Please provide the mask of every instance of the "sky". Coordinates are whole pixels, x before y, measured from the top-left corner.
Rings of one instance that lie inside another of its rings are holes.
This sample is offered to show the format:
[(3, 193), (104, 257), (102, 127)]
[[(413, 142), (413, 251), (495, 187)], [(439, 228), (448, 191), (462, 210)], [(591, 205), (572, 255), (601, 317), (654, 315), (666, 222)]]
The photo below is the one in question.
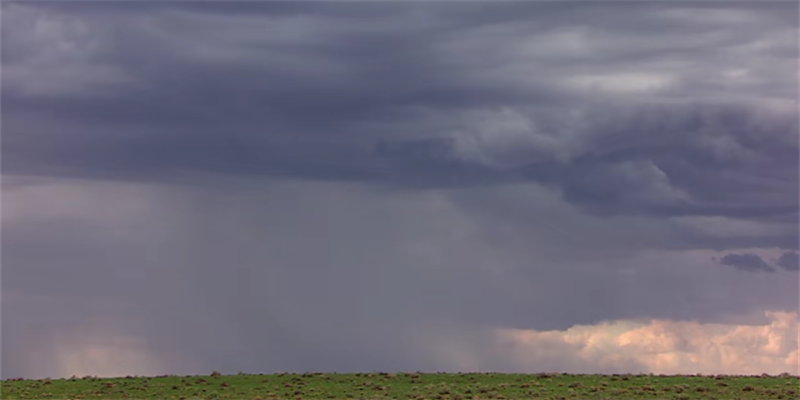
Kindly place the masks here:
[(2, 378), (228, 373), (413, 371), (716, 374), (799, 373), (798, 82), (798, 3), (757, 1), (345, 2), (53, 2), (3, 1), (2, 6), (2, 157)]

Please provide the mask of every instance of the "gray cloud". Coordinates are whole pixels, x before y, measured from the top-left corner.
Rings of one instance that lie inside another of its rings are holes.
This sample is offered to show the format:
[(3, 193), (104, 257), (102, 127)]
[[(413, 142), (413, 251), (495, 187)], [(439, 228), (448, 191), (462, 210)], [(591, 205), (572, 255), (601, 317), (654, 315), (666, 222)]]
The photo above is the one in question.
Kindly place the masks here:
[(746, 253), (744, 254), (728, 254), (720, 259), (720, 264), (733, 267), (745, 271), (760, 272), (758, 271), (771, 272), (775, 272), (775, 270), (758, 255), (750, 253)]
[[(793, 111), (770, 111), (752, 102), (794, 102), (796, 51), (792, 25), (779, 5), (717, 9), (706, 5), (640, 6), (621, 14), (615, 6), (594, 4), (575, 10), (536, 3), (499, 7), (487, 15), (482, 5), (390, 4), (368, 7), (294, 5), (173, 7), (147, 6), (130, 13), (130, 7), (60, 5), (48, 31), (32, 32), (38, 7), (7, 7), (19, 20), (8, 26), (4, 94), (7, 172), (29, 173), (97, 174), (153, 180), (176, 168), (328, 180), (352, 180), (429, 187), (537, 180), (561, 189), (566, 200), (591, 212), (737, 216), (748, 218), (779, 216), (797, 222), (797, 122)], [(419, 155), (395, 153), (390, 158), (380, 149), (410, 141), (440, 146), (421, 165)], [(706, 29), (694, 23), (693, 17), (703, 14), (712, 22)], [(222, 34), (214, 28), (235, 22), (241, 28)], [(41, 119), (25, 117), (31, 113), (49, 116), (44, 127)], [(621, 38), (633, 30), (642, 42)], [(720, 79), (727, 72), (748, 77)], [(70, 47), (53, 46), (56, 36)], [(559, 51), (539, 51), (559, 43)], [(605, 18), (585, 19), (590, 11)], [(755, 34), (768, 25), (771, 33)], [(631, 106), (643, 99), (647, 107)]]
[[(681, 237), (683, 229), (639, 217), (617, 220), (613, 225), (601, 218), (583, 215), (544, 189), (526, 186), (490, 192), (477, 188), (445, 192), (385, 192), (355, 184), (224, 180), (217, 187), (198, 188), (80, 182), (44, 183), (22, 187), (29, 192), (4, 198), (3, 259), (4, 348), (56, 346), (50, 354), (4, 352), (3, 372), (6, 376), (59, 375), (73, 370), (63, 364), (65, 348), (81, 349), (125, 335), (144, 338), (148, 352), (162, 366), (148, 371), (180, 373), (299, 370), (452, 370), (458, 366), (433, 350), (448, 343), (488, 347), (495, 327), (547, 330), (619, 319), (668, 318), (720, 322), (762, 310), (793, 310), (797, 299), (796, 284), (781, 278), (754, 281), (743, 274), (720, 272), (707, 262), (709, 251), (701, 254), (648, 250)], [(484, 367), (511, 371), (517, 364), (502, 364), (500, 355), (478, 355)], [(573, 362), (544, 364), (574, 370)], [(63, 343), (63, 337), (96, 338)]]
[[(169, 373), (305, 370), (456, 370), (462, 365), (454, 354), (473, 353), (476, 365), (504, 371), (535, 364), (580, 371), (643, 370), (645, 365), (633, 358), (622, 365), (583, 364), (582, 357), (536, 353), (537, 362), (504, 361), (516, 347), (495, 344), (496, 329), (565, 330), (577, 324), (658, 318), (746, 324), (763, 317), (763, 311), (797, 311), (797, 286), (779, 274), (742, 274), (707, 260), (725, 250), (725, 264), (742, 269), (770, 269), (753, 251), (778, 252), (796, 249), (798, 241), (797, 5), (789, 3), (476, 3), (148, 3), (11, 3), (2, 5), (3, 333), (2, 376), (57, 375), (76, 370), (81, 354), (137, 354), (137, 369)], [(575, 347), (546, 337), (565, 353)]]
[(797, 252), (793, 251), (789, 251), (781, 255), (781, 257), (777, 260), (776, 265), (781, 268), (788, 271), (796, 271), (800, 270), (800, 256)]

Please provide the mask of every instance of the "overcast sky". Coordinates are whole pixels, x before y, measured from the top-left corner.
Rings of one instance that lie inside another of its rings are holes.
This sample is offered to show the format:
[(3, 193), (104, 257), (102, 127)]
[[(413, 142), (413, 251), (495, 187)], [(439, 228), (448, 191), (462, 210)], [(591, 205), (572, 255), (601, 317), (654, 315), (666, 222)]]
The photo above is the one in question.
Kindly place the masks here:
[(425, 371), (731, 373), (798, 373), (798, 4), (794, 2), (450, 2), (84, 2), (2, 2), (2, 377), (53, 377), (297, 371)]

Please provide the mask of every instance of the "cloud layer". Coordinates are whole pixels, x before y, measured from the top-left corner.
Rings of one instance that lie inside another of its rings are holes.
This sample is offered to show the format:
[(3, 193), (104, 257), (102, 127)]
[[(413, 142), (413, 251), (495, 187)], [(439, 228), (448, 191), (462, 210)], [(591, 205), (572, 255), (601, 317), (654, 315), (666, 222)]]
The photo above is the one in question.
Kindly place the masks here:
[(729, 254), (723, 257), (720, 261), (721, 264), (731, 266), (735, 268), (747, 271), (757, 271), (774, 272), (775, 270), (760, 257), (757, 255), (750, 253), (743, 254)]
[(518, 330), (510, 330), (498, 332), (501, 341), (507, 346), (505, 356), (515, 360), (519, 370), (535, 371), (543, 369), (551, 371), (560, 370), (583, 371), (589, 373), (599, 370), (664, 374), (715, 374), (725, 370), (727, 374), (748, 375), (795, 373), (800, 369), (798, 362), (798, 319), (796, 313), (767, 313), (770, 322), (763, 325), (727, 325), (653, 320), (648, 323), (634, 323), (622, 321), (594, 326), (577, 326), (565, 331), (542, 332)]
[[(2, 5), (2, 235), (3, 377), (90, 374), (246, 372), (300, 370), (453, 370), (468, 368), (529, 371), (539, 365), (585, 372), (636, 371), (782, 372), (797, 367), (797, 274), (798, 226), (797, 3), (466, 3), (439, 2), (149, 3), (11, 3)], [(126, 359), (128, 368), (111, 367), (115, 359)], [(699, 348), (692, 335), (714, 345)]]
[[(797, 201), (796, 24), (787, 4), (720, 6), (686, 4), (670, 6), (652, 4), (622, 9), (613, 4), (588, 4), (579, 8), (531, 3), (489, 7), (479, 4), (383, 4), (371, 6), (299, 4), (174, 6), (66, 5), (43, 7), (8, 5), (4, 50), (5, 170), (11, 173), (54, 173), (152, 180), (178, 169), (330, 180), (350, 180), (433, 187), (535, 180), (561, 190), (564, 199), (591, 212), (611, 214), (632, 213), (797, 219)], [(697, 24), (697, 15), (705, 15), (707, 23)], [(237, 25), (224, 33), (215, 28)]]

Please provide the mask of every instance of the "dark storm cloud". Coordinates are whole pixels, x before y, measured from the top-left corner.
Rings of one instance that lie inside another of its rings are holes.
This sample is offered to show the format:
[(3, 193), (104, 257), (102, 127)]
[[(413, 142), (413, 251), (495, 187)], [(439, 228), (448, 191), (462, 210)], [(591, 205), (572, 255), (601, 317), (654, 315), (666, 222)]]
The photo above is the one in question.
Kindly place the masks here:
[[(501, 183), (534, 179), (561, 189), (567, 201), (600, 214), (715, 215), (745, 218), (778, 216), (797, 221), (797, 120), (792, 112), (771, 112), (753, 102), (796, 99), (796, 38), (787, 38), (796, 25), (788, 4), (710, 6), (703, 4), (620, 6), (607, 4), (568, 5), (521, 3), (493, 6), (477, 3), (277, 4), (120, 5), (63, 4), (49, 7), (9, 5), (3, 51), (5, 171), (15, 173), (118, 176), (154, 180), (176, 169), (328, 180), (352, 180), (426, 187)], [(594, 93), (569, 79), (595, 79), (595, 87), (640, 79), (635, 74), (669, 75), (672, 83), (650, 94)], [(437, 150), (422, 161), (418, 155), (380, 150), (418, 140), (421, 146), (436, 143)], [(484, 114), (500, 107), (512, 109), (526, 126), (504, 135), (501, 115)], [(725, 64), (760, 75), (742, 83), (721, 78)], [(550, 136), (548, 147), (523, 137)], [(52, 16), (34, 31), (39, 14)], [(462, 155), (464, 143), (473, 141), (473, 151)], [(696, 15), (707, 16), (707, 24), (697, 24)], [(474, 132), (479, 121), (486, 122), (482, 132)], [(629, 78), (611, 76), (624, 72), (631, 74)]]
[(796, 271), (800, 270), (800, 255), (794, 251), (789, 251), (791, 252), (786, 252), (777, 260), (776, 265), (781, 268), (788, 271)]
[[(3, 305), (3, 376), (61, 374), (75, 369), (65, 351), (94, 345), (92, 337), (138, 336), (166, 373), (302, 370), (426, 370), (463, 368), (458, 355), (480, 348), (480, 366), (502, 371), (520, 368), (490, 344), (497, 327), (549, 330), (618, 319), (671, 318), (723, 323), (768, 310), (797, 311), (797, 285), (778, 274), (741, 274), (733, 268), (763, 270), (766, 263), (754, 254), (728, 254), (726, 269), (708, 261), (710, 252), (762, 248), (796, 249), (798, 240), (797, 4), (785, 3), (624, 3), (274, 2), (4, 3), (2, 31)], [(540, 364), (545, 369), (580, 369), (579, 361), (565, 356)], [(621, 372), (645, 368), (632, 362), (602, 368)]]
[(745, 271), (760, 272), (758, 271), (769, 272), (775, 272), (775, 270), (758, 255), (750, 253), (746, 253), (744, 254), (728, 254), (720, 259), (720, 264), (733, 267)]
[(798, 154), (796, 145), (786, 147), (792, 140), (788, 134), (797, 131), (796, 119), (786, 115), (778, 118), (758, 115), (744, 107), (689, 105), (667, 107), (636, 107), (628, 114), (612, 113), (613, 117), (588, 124), (596, 137), (585, 145), (589, 150), (566, 165), (533, 165), (525, 168), (528, 175), (561, 188), (567, 201), (600, 213), (641, 212), (664, 215), (718, 215), (749, 218), (761, 218), (777, 214), (796, 221), (798, 200), (797, 172), (789, 169), (788, 165), (797, 165)]

